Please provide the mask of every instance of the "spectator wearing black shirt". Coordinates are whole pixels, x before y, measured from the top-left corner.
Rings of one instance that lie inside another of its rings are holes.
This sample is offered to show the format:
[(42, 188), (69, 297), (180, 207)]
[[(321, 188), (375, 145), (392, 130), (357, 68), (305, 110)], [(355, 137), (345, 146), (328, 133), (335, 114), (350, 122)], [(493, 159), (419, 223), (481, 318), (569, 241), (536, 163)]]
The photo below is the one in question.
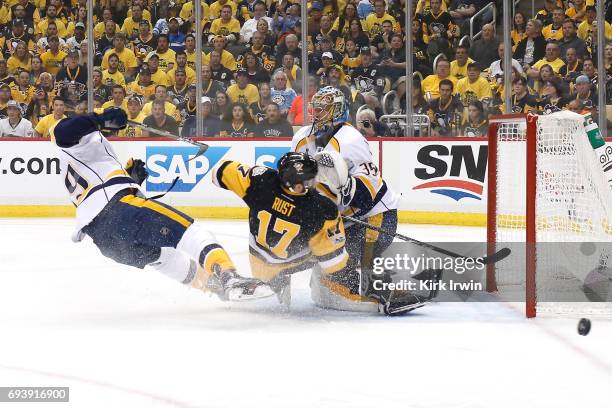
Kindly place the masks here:
[(265, 108), (266, 115), (264, 120), (260, 122), (256, 131), (256, 136), (271, 137), (292, 137), (294, 133), (292, 127), (285, 118), (282, 117), (279, 107), (276, 103), (270, 102)]
[(188, 116), (183, 126), (181, 133), (181, 137), (215, 137), (219, 136), (222, 122), (216, 116), (211, 114), (212, 108), (211, 98), (206, 97), (201, 97), (202, 109), (203, 132), (200, 136), (196, 134), (196, 116), (194, 115)]
[(571, 20), (567, 19), (563, 23), (562, 27), (563, 35), (562, 39), (559, 43), (560, 54), (562, 59), (564, 58), (568, 49), (571, 48), (575, 49), (578, 59), (582, 60), (587, 54), (587, 49), (585, 41), (577, 37), (575, 24)]
[(357, 48), (370, 47), (370, 41), (368, 36), (363, 30), (360, 20), (357, 18), (352, 18), (348, 23), (349, 31), (345, 37), (344, 37), (346, 42), (346, 39), (352, 39), (355, 43)]
[(70, 52), (66, 58), (66, 64), (56, 76), (56, 82), (60, 89), (60, 96), (65, 100), (66, 110), (69, 111), (73, 111), (76, 106), (87, 98), (87, 71), (86, 67), (79, 65), (79, 52), (75, 50)]
[(250, 113), (255, 123), (258, 124), (265, 119), (266, 115), (265, 108), (266, 110), (266, 106), (272, 103), (271, 92), (271, 87), (269, 83), (259, 83), (258, 89), (259, 93), (259, 100), (251, 104), (249, 108), (250, 109)]
[[(175, 119), (165, 113), (165, 101), (155, 99), (152, 103), (151, 114), (144, 119), (143, 124), (159, 130), (165, 131), (174, 134), (178, 134), (179, 130), (178, 125)], [(150, 136), (147, 131), (143, 130), (143, 136)]]
[(249, 84), (250, 83), (257, 85), (264, 82), (270, 82), (270, 75), (267, 70), (263, 69), (258, 58), (251, 52), (246, 52), (243, 59), (244, 65), (244, 69), (246, 69), (249, 80)]
[(483, 70), (489, 68), (492, 63), (498, 59), (498, 42), (495, 36), (494, 26), (491, 24), (485, 24), (482, 28), (482, 36), (471, 45), (469, 53), (470, 56), (482, 71)]
[(216, 50), (212, 50), (210, 54), (210, 62), (211, 78), (222, 83), (225, 89), (232, 83), (233, 79), (233, 72), (229, 69), (225, 67), (221, 64), (221, 54)]
[(567, 84), (574, 83), (577, 77), (581, 75), (582, 68), (582, 62), (578, 60), (576, 50), (573, 48), (568, 48), (565, 53), (565, 59), (566, 65), (562, 66), (559, 70), (559, 75)]
[(431, 59), (441, 53), (445, 54), (448, 59), (452, 58), (451, 46), (450, 42), (459, 36), (459, 30), (453, 21), (451, 15), (447, 12), (441, 10), (441, 0), (430, 0), (430, 12), (424, 15), (422, 19), (424, 24), (424, 31), (429, 38), (428, 53)]
[(355, 87), (359, 93), (363, 96), (366, 103), (370, 108), (375, 109), (380, 106), (380, 100), (382, 96), (385, 84), (385, 79), (382, 73), (379, 65), (373, 64), (372, 57), (369, 47), (366, 47), (361, 50), (361, 66), (354, 69), (351, 78)]
[(232, 103), (230, 108), (223, 117), (220, 134), (221, 137), (253, 137), (258, 126), (253, 123), (244, 104), (236, 102), (237, 103)]
[(544, 57), (547, 43), (541, 33), (542, 29), (542, 23), (536, 19), (532, 19), (527, 22), (526, 29), (526, 37), (519, 42), (514, 52), (514, 58), (521, 62), (524, 70), (527, 71), (535, 63)]
[(460, 125), (460, 121), (463, 110), (463, 106), (458, 97), (453, 97), (453, 91), (454, 85), (449, 79), (443, 79), (439, 84), (439, 89), (440, 97), (432, 100), (429, 104), (428, 114), (432, 128), (433, 136), (450, 136), (453, 125)]

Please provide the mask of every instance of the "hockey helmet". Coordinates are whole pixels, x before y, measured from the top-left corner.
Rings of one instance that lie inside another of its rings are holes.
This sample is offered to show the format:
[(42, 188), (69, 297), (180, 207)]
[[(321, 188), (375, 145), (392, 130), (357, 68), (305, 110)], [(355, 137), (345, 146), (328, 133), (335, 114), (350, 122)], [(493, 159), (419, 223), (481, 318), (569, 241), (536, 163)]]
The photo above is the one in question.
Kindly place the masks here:
[(318, 165), (315, 159), (305, 153), (295, 152), (288, 152), (279, 159), (277, 168), (281, 182), (284, 186), (290, 189), (297, 184), (303, 184), (306, 189), (312, 186), (317, 172)]
[(343, 92), (337, 88), (330, 86), (326, 86), (318, 91), (312, 98), (311, 103), (313, 115), (313, 131), (316, 136), (328, 132), (336, 125), (345, 122), (349, 119), (348, 103)]

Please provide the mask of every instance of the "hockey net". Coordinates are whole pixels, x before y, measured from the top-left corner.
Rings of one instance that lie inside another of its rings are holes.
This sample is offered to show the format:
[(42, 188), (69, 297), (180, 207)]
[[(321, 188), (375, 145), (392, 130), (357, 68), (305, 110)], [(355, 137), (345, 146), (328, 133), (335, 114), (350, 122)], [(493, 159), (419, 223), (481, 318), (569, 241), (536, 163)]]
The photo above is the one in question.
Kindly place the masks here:
[[(513, 255), (503, 262), (489, 266), (487, 273), (487, 287), (489, 291), (497, 291), (502, 298), (525, 300), (527, 317), (533, 317), (538, 313), (595, 313), (612, 314), (612, 298), (607, 296), (607, 286), (611, 285), (612, 277), (609, 273), (609, 244), (612, 240), (612, 194), (596, 154), (590, 144), (584, 128), (584, 117), (578, 114), (564, 111), (549, 115), (504, 115), (491, 118), (489, 134), (488, 199), (488, 232), (489, 254), (507, 245), (513, 249)], [(591, 282), (599, 289), (596, 293), (589, 292)]]

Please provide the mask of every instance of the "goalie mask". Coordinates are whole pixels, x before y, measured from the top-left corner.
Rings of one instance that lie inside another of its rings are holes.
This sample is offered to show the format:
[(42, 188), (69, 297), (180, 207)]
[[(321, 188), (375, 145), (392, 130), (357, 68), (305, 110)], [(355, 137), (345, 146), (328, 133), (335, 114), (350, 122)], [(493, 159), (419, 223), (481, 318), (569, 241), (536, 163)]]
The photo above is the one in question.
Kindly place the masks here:
[(313, 120), (312, 131), (317, 139), (323, 138), (329, 136), (333, 130), (335, 126), (347, 121), (349, 117), (348, 104), (344, 95), (339, 89), (330, 86), (326, 86), (318, 91), (313, 97), (311, 103), (313, 115)]
[(293, 191), (293, 186), (300, 184), (304, 185), (306, 191), (314, 185), (318, 166), (317, 162), (310, 156), (308, 154), (296, 152), (289, 152), (278, 160), (278, 172), (282, 185)]

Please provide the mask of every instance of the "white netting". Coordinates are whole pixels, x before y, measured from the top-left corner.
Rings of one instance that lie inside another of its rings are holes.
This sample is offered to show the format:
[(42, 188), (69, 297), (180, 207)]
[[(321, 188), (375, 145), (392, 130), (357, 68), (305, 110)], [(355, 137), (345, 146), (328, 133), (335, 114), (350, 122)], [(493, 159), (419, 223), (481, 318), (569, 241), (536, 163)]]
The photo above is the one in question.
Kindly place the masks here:
[[(608, 249), (596, 243), (612, 242), (612, 194), (584, 129), (584, 117), (572, 112), (561, 112), (538, 117), (536, 136), (536, 243), (536, 296), (538, 300), (538, 313), (546, 309), (552, 311), (612, 311), (612, 303), (587, 304), (569, 303), (589, 300), (584, 293), (584, 284), (596, 279), (604, 281), (612, 276), (607, 276)], [(498, 250), (506, 242), (526, 242), (526, 193), (527, 168), (526, 163), (527, 123), (525, 118), (512, 118), (499, 122), (497, 136), (497, 152), (489, 152), (497, 156), (496, 177), (497, 212), (495, 233)], [(514, 294), (525, 291), (526, 271), (523, 254), (514, 258), (521, 264), (506, 263), (497, 266), (495, 277), (500, 293)], [(568, 303), (547, 303), (561, 299), (568, 298)], [(607, 300), (612, 301), (612, 295)]]

